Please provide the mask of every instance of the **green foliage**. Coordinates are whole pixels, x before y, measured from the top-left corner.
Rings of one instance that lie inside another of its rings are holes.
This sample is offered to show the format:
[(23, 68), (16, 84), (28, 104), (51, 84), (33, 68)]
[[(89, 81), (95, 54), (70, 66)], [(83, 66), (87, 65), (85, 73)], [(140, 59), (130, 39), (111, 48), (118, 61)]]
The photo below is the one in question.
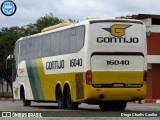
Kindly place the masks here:
[(16, 41), (20, 36), (19, 32), (21, 31), (19, 27), (12, 27), (10, 28), (1, 28), (0, 31), (0, 69), (4, 69), (3, 70), (5, 69), (5, 65), (6, 59), (9, 54), (13, 53), (13, 48)]
[[(34, 34), (41, 32), (41, 30), (45, 28), (46, 27), (54, 25), (65, 22), (65, 21), (56, 17), (55, 18), (51, 12), (48, 16), (47, 13), (45, 16), (38, 19), (37, 19), (36, 23), (31, 23), (25, 26), (19, 27), (17, 26), (8, 28), (6, 27), (0, 28), (0, 76), (7, 73), (5, 69), (6, 69), (6, 59), (9, 54), (13, 54), (14, 49), (14, 45), (17, 40), (22, 37)], [(69, 19), (69, 22), (78, 22), (75, 20)]]
[(42, 32), (40, 31), (45, 28), (46, 27), (47, 27), (61, 23), (65, 22), (65, 21), (56, 17), (55, 18), (51, 12), (48, 16), (47, 14), (43, 17), (39, 18), (36, 22), (35, 26), (37, 27), (38, 32)]
[(78, 23), (80, 21), (72, 19), (69, 18), (68, 21), (72, 23)]

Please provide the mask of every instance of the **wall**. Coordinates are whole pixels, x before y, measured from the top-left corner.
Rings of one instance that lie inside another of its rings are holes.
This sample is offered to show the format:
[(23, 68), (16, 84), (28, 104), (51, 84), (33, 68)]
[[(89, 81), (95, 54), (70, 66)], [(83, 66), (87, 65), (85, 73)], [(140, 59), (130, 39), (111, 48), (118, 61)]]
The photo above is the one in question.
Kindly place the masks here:
[[(151, 69), (148, 69), (148, 74), (147, 89), (147, 94), (146, 99), (160, 99), (160, 65), (159, 63), (155, 64), (152, 63), (151, 65)], [(147, 37), (147, 47), (148, 55), (160, 55), (160, 33), (152, 33), (151, 35)]]

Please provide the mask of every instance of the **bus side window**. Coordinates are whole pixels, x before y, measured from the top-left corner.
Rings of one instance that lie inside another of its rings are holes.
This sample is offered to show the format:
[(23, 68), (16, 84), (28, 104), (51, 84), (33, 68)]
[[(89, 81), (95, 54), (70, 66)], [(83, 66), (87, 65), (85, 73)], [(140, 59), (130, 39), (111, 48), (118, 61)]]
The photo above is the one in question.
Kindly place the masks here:
[(74, 28), (71, 29), (70, 42), (70, 53), (74, 53), (78, 51), (76, 50), (77, 48), (76, 33), (76, 29)]
[(55, 56), (53, 55), (59, 55), (60, 54), (59, 50), (60, 52), (60, 44), (59, 46), (60, 42), (60, 32), (55, 32), (57, 33), (52, 33), (51, 36), (51, 55)]
[(20, 60), (19, 61), (25, 60), (27, 56), (27, 43), (26, 45), (27, 41), (28, 40), (23, 40), (22, 42), (21, 40), (20, 49), (20, 59), (19, 57)]
[(42, 57), (45, 57), (50, 56), (50, 49), (51, 43), (50, 45), (51, 39), (51, 35), (49, 34), (42, 36)]
[(33, 42), (34, 46), (33, 52), (34, 56), (34, 58), (40, 58), (41, 56), (42, 42), (42, 37), (37, 37), (36, 39), (35, 37), (33, 41), (35, 42)]
[(61, 32), (60, 41), (60, 54), (66, 54), (70, 53), (69, 48), (70, 50), (70, 39), (71, 31), (69, 30), (65, 30)]
[(27, 40), (27, 59), (33, 59), (33, 40), (30, 38), (31, 39)]
[(79, 26), (81, 27), (77, 27), (76, 30), (77, 46), (77, 52), (81, 50), (83, 48), (84, 44), (85, 34), (85, 30), (84, 26)]

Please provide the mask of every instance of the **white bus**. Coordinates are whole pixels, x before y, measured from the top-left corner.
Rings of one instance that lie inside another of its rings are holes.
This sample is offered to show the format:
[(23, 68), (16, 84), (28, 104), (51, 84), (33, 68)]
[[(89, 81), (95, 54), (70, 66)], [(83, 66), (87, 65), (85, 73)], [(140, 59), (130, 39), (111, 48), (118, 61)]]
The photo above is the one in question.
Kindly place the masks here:
[(121, 110), (125, 109), (127, 102), (130, 101), (141, 100), (145, 98), (146, 92), (146, 79), (147, 71), (146, 54), (147, 56), (145, 25), (140, 20), (131, 20), (115, 19), (111, 20), (103, 19), (93, 19), (58, 28), (54, 29), (37, 34), (21, 38), (15, 44), (13, 68), (13, 94), (15, 100), (23, 100), (23, 106), (30, 106), (31, 101), (44, 102), (57, 102), (59, 108), (77, 109), (80, 103), (98, 104), (101, 110), (106, 110), (110, 109), (115, 110)]

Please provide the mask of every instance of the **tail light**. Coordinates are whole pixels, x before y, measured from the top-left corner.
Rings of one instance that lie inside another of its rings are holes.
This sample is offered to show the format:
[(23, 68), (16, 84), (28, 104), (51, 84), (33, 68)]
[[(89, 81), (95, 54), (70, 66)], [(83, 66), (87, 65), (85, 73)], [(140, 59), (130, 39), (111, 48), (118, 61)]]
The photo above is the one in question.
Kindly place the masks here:
[(92, 84), (92, 71), (90, 70), (89, 69), (86, 73), (86, 83), (88, 84)]
[(144, 71), (144, 79), (143, 77), (145, 83), (147, 80), (147, 71)]

